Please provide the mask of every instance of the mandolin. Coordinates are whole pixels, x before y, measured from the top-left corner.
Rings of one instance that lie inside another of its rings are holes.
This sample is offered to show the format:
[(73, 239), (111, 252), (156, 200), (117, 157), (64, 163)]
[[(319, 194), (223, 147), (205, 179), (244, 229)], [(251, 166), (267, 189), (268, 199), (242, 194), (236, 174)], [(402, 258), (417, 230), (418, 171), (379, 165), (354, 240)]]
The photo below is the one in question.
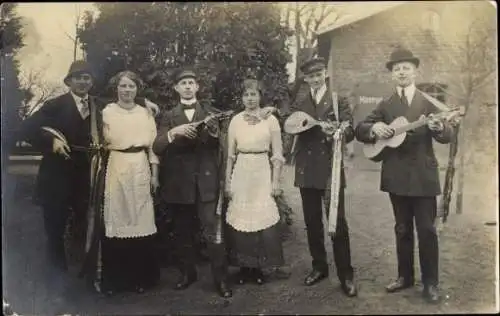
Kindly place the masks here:
[(300, 111), (296, 111), (289, 116), (284, 123), (284, 131), (289, 134), (295, 135), (303, 132), (312, 128), (316, 126), (321, 126), (330, 125), (334, 124), (334, 121), (325, 121), (317, 120), (308, 114), (304, 112)]
[[(414, 122), (410, 122), (404, 117), (402, 116), (397, 118), (388, 126), (394, 130), (394, 133), (392, 137), (387, 139), (377, 139), (375, 143), (363, 145), (363, 152), (366, 157), (374, 161), (379, 161), (379, 154), (387, 147), (396, 148), (400, 146), (404, 141), (408, 132), (422, 126), (426, 125), (430, 118), (428, 116), (424, 116)], [(465, 114), (465, 107), (457, 107), (434, 115), (434, 118), (451, 121), (457, 117)]]
[(214, 118), (218, 120), (223, 120), (229, 118), (233, 115), (234, 111), (232, 110), (228, 110), (230, 111), (217, 112), (209, 113), (209, 115), (207, 116), (202, 120), (190, 123), (189, 124), (197, 128), (205, 124), (210, 120)]

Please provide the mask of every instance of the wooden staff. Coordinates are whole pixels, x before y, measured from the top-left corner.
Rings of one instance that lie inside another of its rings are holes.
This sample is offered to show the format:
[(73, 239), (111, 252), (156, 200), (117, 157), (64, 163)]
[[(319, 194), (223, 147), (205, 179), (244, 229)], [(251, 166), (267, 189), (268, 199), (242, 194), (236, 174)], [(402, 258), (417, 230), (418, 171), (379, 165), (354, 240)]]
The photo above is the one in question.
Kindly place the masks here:
[[(225, 204), (225, 195), (224, 191), (225, 185), (225, 170), (227, 166), (226, 163), (227, 128), (222, 128), (222, 125), (228, 121), (233, 111), (226, 112), (226, 114), (218, 117), (219, 129), (219, 156), (221, 160), (219, 163), (219, 188), (217, 204), (216, 209), (216, 229), (215, 244), (221, 244), (223, 241), (223, 215)], [(225, 129), (225, 132), (220, 132)]]

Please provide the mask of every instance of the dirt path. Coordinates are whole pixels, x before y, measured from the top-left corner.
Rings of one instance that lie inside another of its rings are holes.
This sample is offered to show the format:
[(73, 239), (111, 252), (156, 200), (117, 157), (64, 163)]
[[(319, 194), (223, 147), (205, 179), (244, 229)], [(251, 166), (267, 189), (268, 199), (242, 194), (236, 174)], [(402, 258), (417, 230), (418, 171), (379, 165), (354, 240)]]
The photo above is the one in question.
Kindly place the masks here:
[[(73, 314), (118, 314), (122, 315), (157, 314), (388, 314), (433, 313), (464, 313), (493, 312), (495, 308), (495, 271), (497, 226), (484, 226), (485, 221), (496, 220), (496, 202), (499, 198), (490, 190), (477, 190), (477, 185), (466, 188), (467, 193), (464, 203), (464, 215), (450, 215), (449, 222), (440, 237), (440, 274), (442, 291), (446, 298), (439, 306), (426, 305), (420, 295), (421, 285), (404, 292), (390, 295), (385, 293), (384, 286), (396, 273), (396, 265), (392, 210), (387, 196), (378, 190), (379, 172), (348, 169), (347, 209), (351, 237), (352, 259), (360, 289), (359, 297), (350, 299), (342, 294), (332, 266), (329, 280), (312, 287), (302, 286), (303, 278), (310, 268), (310, 258), (307, 245), (298, 191), (292, 187), (293, 169), (287, 168), (285, 172), (286, 198), (294, 209), (295, 220), (284, 246), (286, 259), (292, 273), (289, 280), (275, 280), (263, 286), (251, 285), (236, 287), (234, 297), (227, 301), (221, 299), (212, 291), (208, 266), (200, 266), (201, 280), (184, 292), (178, 292), (171, 289), (177, 275), (172, 268), (163, 269), (161, 285), (151, 292), (141, 295), (128, 294), (111, 298), (103, 298), (89, 292), (83, 283), (75, 278), (67, 288), (66, 301), (58, 305), (53, 300), (51, 284), (42, 278), (46, 260), (44, 253), (45, 243), (40, 210), (34, 207), (26, 197), (18, 196), (4, 208), (2, 215), (3, 229), (3, 281), (4, 295), (15, 311), (23, 315), (53, 315), (57, 308)], [(328, 241), (328, 256), (332, 262), (332, 249)]]

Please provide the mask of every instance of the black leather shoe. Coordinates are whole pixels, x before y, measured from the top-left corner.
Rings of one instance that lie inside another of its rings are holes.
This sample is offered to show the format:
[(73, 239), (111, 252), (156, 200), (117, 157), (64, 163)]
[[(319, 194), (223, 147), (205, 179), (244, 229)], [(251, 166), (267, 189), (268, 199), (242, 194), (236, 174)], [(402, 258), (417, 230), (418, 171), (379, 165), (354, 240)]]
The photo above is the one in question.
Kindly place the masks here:
[(255, 283), (259, 285), (261, 285), (265, 283), (265, 278), (263, 273), (261, 269), (253, 269), (252, 274), (252, 278)]
[(242, 285), (246, 283), (250, 278), (250, 269), (245, 267), (241, 267), (239, 271), (236, 275), (236, 283)]
[(388, 285), (386, 286), (386, 290), (388, 293), (392, 293), (396, 292), (409, 288), (413, 286), (413, 282), (408, 281), (404, 278), (401, 277), (396, 280), (392, 282)]
[(438, 290), (437, 286), (431, 285), (427, 286), (424, 286), (423, 294), (426, 300), (430, 303), (438, 303), (440, 300), (439, 290)]
[(139, 294), (141, 294), (145, 292), (145, 288), (141, 286), (137, 286), (135, 289), (135, 291)]
[(328, 277), (328, 273), (322, 272), (317, 270), (313, 270), (312, 272), (307, 275), (304, 281), (304, 284), (308, 286), (314, 285), (315, 284)]
[(341, 287), (344, 293), (349, 297), (353, 297), (357, 296), (357, 288), (355, 283), (351, 280), (347, 280), (341, 283)]
[(196, 272), (192, 272), (190, 273), (183, 273), (175, 286), (176, 291), (177, 290), (183, 290), (187, 288), (192, 284), (197, 281), (197, 276)]
[(228, 298), (232, 297), (232, 292), (227, 283), (223, 281), (222, 281), (217, 284), (216, 285), (216, 289), (218, 294), (223, 298)]

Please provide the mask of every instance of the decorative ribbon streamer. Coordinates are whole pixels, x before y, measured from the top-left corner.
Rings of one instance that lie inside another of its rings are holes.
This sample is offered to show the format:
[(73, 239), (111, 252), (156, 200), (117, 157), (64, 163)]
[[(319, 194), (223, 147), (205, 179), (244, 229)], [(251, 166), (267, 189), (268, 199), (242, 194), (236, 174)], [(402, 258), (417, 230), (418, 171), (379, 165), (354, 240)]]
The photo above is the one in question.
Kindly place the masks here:
[(331, 174), (330, 197), (329, 214), (328, 229), (328, 233), (333, 236), (336, 231), (336, 226), (338, 213), (339, 199), (341, 180), (342, 159), (343, 155), (344, 132), (345, 128), (349, 126), (349, 122), (342, 122), (340, 126), (336, 131), (333, 136), (333, 141), (332, 170)]
[(424, 97), (441, 111), (446, 112), (446, 111), (450, 111), (450, 107), (443, 103), (437, 99), (424, 92), (420, 90), (418, 90)]

